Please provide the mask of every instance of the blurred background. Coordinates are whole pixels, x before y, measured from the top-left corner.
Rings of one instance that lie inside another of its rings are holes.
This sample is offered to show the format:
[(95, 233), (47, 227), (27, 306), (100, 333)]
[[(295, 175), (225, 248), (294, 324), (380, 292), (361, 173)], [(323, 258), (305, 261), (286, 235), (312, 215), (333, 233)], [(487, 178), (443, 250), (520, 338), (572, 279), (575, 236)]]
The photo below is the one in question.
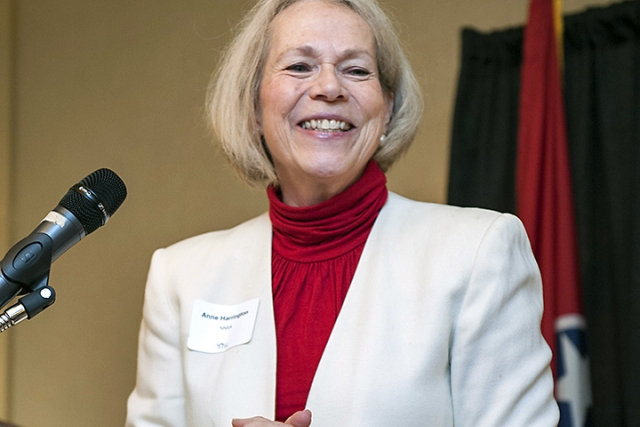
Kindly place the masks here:
[[(124, 425), (126, 399), (135, 383), (137, 337), (147, 270), (152, 251), (198, 233), (231, 227), (268, 209), (263, 189), (250, 189), (235, 177), (216, 147), (204, 114), (204, 98), (211, 74), (234, 26), (254, 2), (214, 0), (164, 1), (0, 0), (0, 249), (3, 254), (14, 243), (27, 235), (58, 202), (68, 188), (96, 169), (108, 166), (126, 182), (130, 195), (108, 225), (88, 237), (53, 264), (50, 283), (57, 291), (57, 303), (39, 316), (0, 335), (0, 417), (26, 427), (59, 427), (73, 425), (112, 427)], [(450, 132), (459, 63), (461, 27), (468, 26), (487, 31), (523, 24), (526, 20), (528, 0), (382, 0), (382, 4), (393, 17), (422, 88), (426, 106), (421, 130), (408, 154), (388, 173), (390, 189), (413, 199), (446, 203)], [(565, 13), (612, 2), (600, 0), (564, 0)]]

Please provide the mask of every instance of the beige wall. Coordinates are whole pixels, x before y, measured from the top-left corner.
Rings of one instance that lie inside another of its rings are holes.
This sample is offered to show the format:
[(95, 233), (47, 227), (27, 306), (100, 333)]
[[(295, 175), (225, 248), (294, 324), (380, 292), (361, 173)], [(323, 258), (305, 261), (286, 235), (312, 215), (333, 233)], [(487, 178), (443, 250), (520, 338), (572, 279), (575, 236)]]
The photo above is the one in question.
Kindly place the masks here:
[[(228, 39), (230, 26), (238, 21), (246, 2), (214, 0), (166, 1), (14, 0), (15, 19), (7, 21), (1, 8), (0, 36), (6, 40), (9, 22), (15, 26), (14, 79), (8, 80), (5, 68), (0, 70), (0, 127), (14, 124), (10, 145), (4, 133), (0, 134), (0, 239), (8, 232), (11, 243), (28, 234), (73, 184), (97, 168), (110, 167), (126, 181), (130, 195), (108, 226), (83, 240), (53, 265), (51, 284), (59, 293), (56, 304), (39, 316), (0, 336), (0, 346), (10, 344), (9, 354), (10, 418), (26, 427), (54, 427), (72, 425), (111, 427), (123, 425), (126, 398), (134, 384), (136, 343), (146, 271), (152, 250), (196, 233), (228, 227), (267, 209), (263, 192), (246, 188), (234, 178), (210, 141), (203, 118), (203, 95), (221, 48)], [(383, 2), (394, 15), (425, 95), (426, 109), (422, 129), (410, 153), (389, 173), (390, 189), (417, 199), (444, 203), (448, 168), (448, 140), (457, 73), (460, 26), (471, 25), (485, 30), (520, 24), (525, 20), (527, 0), (387, 0)], [(573, 0), (565, 5), (572, 11), (603, 0)], [(8, 102), (7, 86), (13, 91), (13, 103)], [(11, 115), (1, 108), (12, 104)], [(0, 356), (0, 390), (3, 370)], [(3, 9), (9, 0), (0, 0)]]
[[(11, 96), (13, 63), (12, 10), (10, 0), (0, 0), (0, 254), (4, 254), (10, 247), (9, 224), (9, 211), (11, 183), (11, 133), (12, 129), (11, 116)], [(8, 385), (9, 345), (10, 337), (8, 331), (5, 337), (0, 337), (0, 419), (6, 419), (8, 406)]]

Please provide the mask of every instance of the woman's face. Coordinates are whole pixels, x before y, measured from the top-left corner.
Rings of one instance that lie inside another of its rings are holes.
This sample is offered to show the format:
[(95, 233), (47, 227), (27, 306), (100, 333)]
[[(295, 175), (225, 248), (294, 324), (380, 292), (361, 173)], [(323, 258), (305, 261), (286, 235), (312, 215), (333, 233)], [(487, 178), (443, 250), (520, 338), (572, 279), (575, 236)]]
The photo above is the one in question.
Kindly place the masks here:
[(273, 21), (271, 27), (271, 47), (266, 60), (259, 96), (258, 123), (272, 157), (285, 204), (306, 205), (320, 202), (344, 190), (358, 178), (377, 147), (391, 115), (393, 98), (383, 93), (378, 77), (374, 36), (367, 23), (348, 7), (319, 0), (303, 0), (285, 9)]

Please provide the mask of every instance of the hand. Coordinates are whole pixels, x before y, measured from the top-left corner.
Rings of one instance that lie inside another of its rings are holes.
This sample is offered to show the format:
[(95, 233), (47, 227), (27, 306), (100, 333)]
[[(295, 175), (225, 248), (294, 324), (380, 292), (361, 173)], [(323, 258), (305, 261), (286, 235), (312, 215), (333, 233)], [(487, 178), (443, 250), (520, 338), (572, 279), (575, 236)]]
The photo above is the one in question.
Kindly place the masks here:
[(310, 427), (312, 415), (310, 411), (305, 409), (306, 410), (300, 411), (295, 413), (284, 422), (286, 423), (277, 422), (268, 420), (262, 417), (256, 417), (245, 419), (236, 419), (232, 420), (232, 427), (274, 427), (286, 425), (297, 427)]

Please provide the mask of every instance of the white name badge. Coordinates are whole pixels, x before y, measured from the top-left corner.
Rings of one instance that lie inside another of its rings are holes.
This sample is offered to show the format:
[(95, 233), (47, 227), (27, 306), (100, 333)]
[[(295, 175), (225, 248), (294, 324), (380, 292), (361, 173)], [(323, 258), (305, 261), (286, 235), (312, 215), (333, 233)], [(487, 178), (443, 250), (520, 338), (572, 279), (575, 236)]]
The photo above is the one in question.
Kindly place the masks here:
[(232, 347), (247, 343), (251, 340), (259, 306), (259, 299), (258, 298), (236, 305), (219, 305), (200, 300), (196, 300), (194, 304), (187, 345), (189, 349), (200, 352), (213, 353), (223, 352)]

